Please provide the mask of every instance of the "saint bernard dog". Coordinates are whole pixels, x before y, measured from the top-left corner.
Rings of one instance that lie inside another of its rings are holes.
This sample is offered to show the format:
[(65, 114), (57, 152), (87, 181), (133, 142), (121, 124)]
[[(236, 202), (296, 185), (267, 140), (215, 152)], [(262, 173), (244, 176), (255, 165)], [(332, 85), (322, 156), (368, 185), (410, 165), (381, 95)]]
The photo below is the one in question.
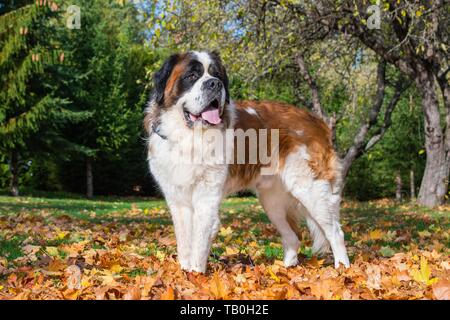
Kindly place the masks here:
[[(299, 220), (305, 218), (313, 240), (313, 252), (322, 253), (331, 248), (336, 268), (342, 263), (346, 268), (350, 265), (339, 220), (340, 196), (335, 186), (340, 177), (340, 165), (332, 145), (330, 130), (323, 121), (307, 111), (287, 104), (267, 101), (231, 101), (227, 73), (217, 52), (193, 52), (172, 55), (154, 75), (154, 91), (145, 111), (144, 127), (147, 133), (148, 162), (151, 172), (164, 195), (171, 213), (176, 235), (178, 259), (182, 269), (188, 271), (205, 272), (212, 242), (219, 229), (219, 206), (224, 197), (244, 189), (255, 191), (266, 213), (281, 235), (284, 252), (284, 265), (295, 266), (298, 262), (297, 254), (300, 245)], [(259, 158), (255, 161), (249, 161), (252, 152), (268, 141), (270, 153), (273, 157), (272, 170), (265, 170), (269, 166)], [(212, 154), (218, 147), (223, 149), (225, 161), (185, 161), (185, 155)], [(238, 135), (229, 135), (230, 131), (244, 134), (244, 147), (238, 144)], [(256, 132), (256, 146), (246, 142), (251, 140), (249, 132)], [(214, 139), (196, 138), (209, 133)]]

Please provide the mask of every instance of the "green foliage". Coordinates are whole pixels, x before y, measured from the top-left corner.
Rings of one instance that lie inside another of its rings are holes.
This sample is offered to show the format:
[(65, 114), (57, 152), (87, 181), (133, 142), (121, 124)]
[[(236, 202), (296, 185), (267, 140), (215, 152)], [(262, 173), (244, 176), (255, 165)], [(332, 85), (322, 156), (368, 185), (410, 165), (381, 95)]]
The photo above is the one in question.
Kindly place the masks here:
[(6, 28), (0, 28), (0, 42), (1, 46), (0, 57), (0, 85), (3, 89), (0, 93), (0, 150), (6, 153), (10, 150), (25, 150), (29, 152), (37, 145), (45, 145), (50, 146), (53, 137), (61, 142), (63, 140), (58, 133), (62, 126), (67, 123), (77, 123), (87, 118), (89, 114), (73, 110), (70, 100), (63, 98), (59, 95), (57, 82), (58, 74), (58, 68), (55, 64), (62, 64), (63, 60), (60, 55), (61, 50), (58, 41), (58, 29), (56, 25), (61, 22), (60, 12), (55, 10), (47, 5), (39, 5), (29, 2), (21, 7), (11, 7), (9, 12), (0, 17), (0, 24)]
[(77, 135), (77, 141), (91, 150), (87, 155), (95, 158), (99, 151), (117, 156), (121, 146), (137, 136), (136, 123), (138, 112), (143, 108), (141, 96), (145, 93), (143, 81), (145, 77), (144, 68), (147, 58), (142, 44), (143, 40), (139, 34), (140, 28), (139, 23), (136, 18), (136, 12), (131, 4), (124, 5), (112, 4), (108, 1), (86, 1), (75, 1), (83, 13), (83, 28), (70, 33), (65, 41), (68, 45), (69, 54), (67, 58), (71, 61), (71, 74), (65, 93), (70, 96), (74, 104), (78, 109), (92, 112), (92, 117), (80, 124), (70, 129), (69, 134)]
[(425, 154), (420, 153), (424, 145), (424, 137), (422, 119), (422, 114), (414, 90), (410, 90), (400, 102), (393, 115), (393, 125), (382, 140), (368, 153), (365, 154), (355, 162), (354, 166), (351, 170), (346, 183), (345, 195), (356, 199), (363, 200), (384, 197), (392, 197), (395, 193), (395, 177), (397, 172), (399, 172), (403, 182), (403, 188), (402, 192), (404, 196), (409, 196), (410, 169), (415, 172), (416, 195), (425, 164)]
[(0, 189), (3, 189), (7, 187), (9, 180), (9, 167), (7, 164), (7, 162), (6, 155), (0, 153)]
[[(100, 161), (95, 167), (108, 173), (100, 174), (96, 182), (104, 182), (112, 188), (99, 188), (99, 192), (131, 193), (134, 185), (145, 179), (149, 181), (143, 155), (144, 146), (141, 137), (141, 114), (148, 94), (146, 69), (161, 60), (145, 47), (141, 24), (138, 20), (136, 10), (131, 3), (81, 0), (69, 3), (80, 6), (82, 14), (82, 28), (71, 30), (65, 27), (65, 17), (61, 15), (69, 4), (66, 0), (57, 2), (59, 10), (55, 12), (49, 8), (50, 2), (43, 6), (31, 4), (18, 8), (10, 7), (8, 12), (0, 17), (0, 24), (7, 26), (7, 32), (0, 32), (0, 41), (3, 45), (0, 53), (2, 90), (0, 94), (0, 147), (3, 188), (8, 184), (8, 154), (12, 149), (21, 151), (22, 174), (21, 182), (28, 186), (45, 190), (73, 189), (83, 191), (83, 163), (86, 156)], [(130, 163), (123, 155), (132, 155), (136, 173), (128, 176), (137, 180), (119, 186), (122, 180), (117, 178), (117, 168), (122, 168), (123, 172), (130, 171), (125, 164)], [(65, 167), (75, 167), (79, 170), (71, 183), (67, 183)], [(81, 168), (70, 164), (81, 159)], [(73, 182), (78, 182), (77, 186), (73, 187)]]

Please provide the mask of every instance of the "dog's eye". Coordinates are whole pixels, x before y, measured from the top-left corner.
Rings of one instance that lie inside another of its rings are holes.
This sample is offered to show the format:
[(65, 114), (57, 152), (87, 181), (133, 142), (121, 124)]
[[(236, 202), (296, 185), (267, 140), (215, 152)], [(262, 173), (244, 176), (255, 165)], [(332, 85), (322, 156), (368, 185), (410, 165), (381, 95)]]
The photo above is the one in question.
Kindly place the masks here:
[(191, 81), (193, 81), (197, 79), (198, 79), (198, 75), (195, 73), (191, 73), (189, 74), (188, 74), (186, 78)]

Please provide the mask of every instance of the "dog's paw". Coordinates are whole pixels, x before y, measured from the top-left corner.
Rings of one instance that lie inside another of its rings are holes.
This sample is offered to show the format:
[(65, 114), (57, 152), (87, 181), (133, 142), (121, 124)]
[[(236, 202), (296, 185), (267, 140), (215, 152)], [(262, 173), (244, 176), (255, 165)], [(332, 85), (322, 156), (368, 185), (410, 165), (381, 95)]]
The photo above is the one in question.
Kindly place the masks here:
[(335, 269), (338, 269), (342, 263), (343, 266), (344, 265), (345, 268), (349, 268), (350, 267), (350, 263), (348, 257), (347, 257), (340, 259), (336, 259), (334, 265)]
[(292, 267), (297, 265), (298, 263), (298, 258), (296, 252), (294, 255), (294, 253), (292, 254), (288, 254), (284, 256), (283, 262), (285, 267)]
[(206, 271), (206, 265), (205, 267), (201, 267), (195, 266), (188, 264), (184, 264), (180, 263), (180, 266), (182, 270), (186, 272), (190, 272), (205, 273)]
[(206, 271), (206, 266), (204, 267), (195, 266), (191, 266), (189, 269), (189, 273), (190, 272), (205, 273)]
[(190, 264), (179, 262), (180, 266), (183, 271), (190, 272), (192, 271), (191, 268)]

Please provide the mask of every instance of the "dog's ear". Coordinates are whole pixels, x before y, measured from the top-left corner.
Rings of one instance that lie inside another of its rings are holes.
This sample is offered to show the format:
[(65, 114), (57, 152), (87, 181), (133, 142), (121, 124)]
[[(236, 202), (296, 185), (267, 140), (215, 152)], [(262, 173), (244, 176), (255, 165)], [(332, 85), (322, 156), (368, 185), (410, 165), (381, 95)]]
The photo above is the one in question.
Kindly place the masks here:
[(162, 67), (155, 73), (153, 78), (154, 82), (154, 87), (153, 96), (155, 101), (158, 105), (162, 103), (164, 99), (164, 93), (166, 85), (171, 73), (179, 58), (179, 54), (174, 54), (167, 59), (164, 63)]
[(216, 64), (219, 66), (221, 75), (222, 81), (223, 82), (226, 94), (226, 101), (228, 104), (230, 100), (229, 93), (229, 81), (226, 70), (222, 62), (220, 55), (217, 51), (213, 50), (215, 51), (210, 52), (211, 57), (215, 60)]

